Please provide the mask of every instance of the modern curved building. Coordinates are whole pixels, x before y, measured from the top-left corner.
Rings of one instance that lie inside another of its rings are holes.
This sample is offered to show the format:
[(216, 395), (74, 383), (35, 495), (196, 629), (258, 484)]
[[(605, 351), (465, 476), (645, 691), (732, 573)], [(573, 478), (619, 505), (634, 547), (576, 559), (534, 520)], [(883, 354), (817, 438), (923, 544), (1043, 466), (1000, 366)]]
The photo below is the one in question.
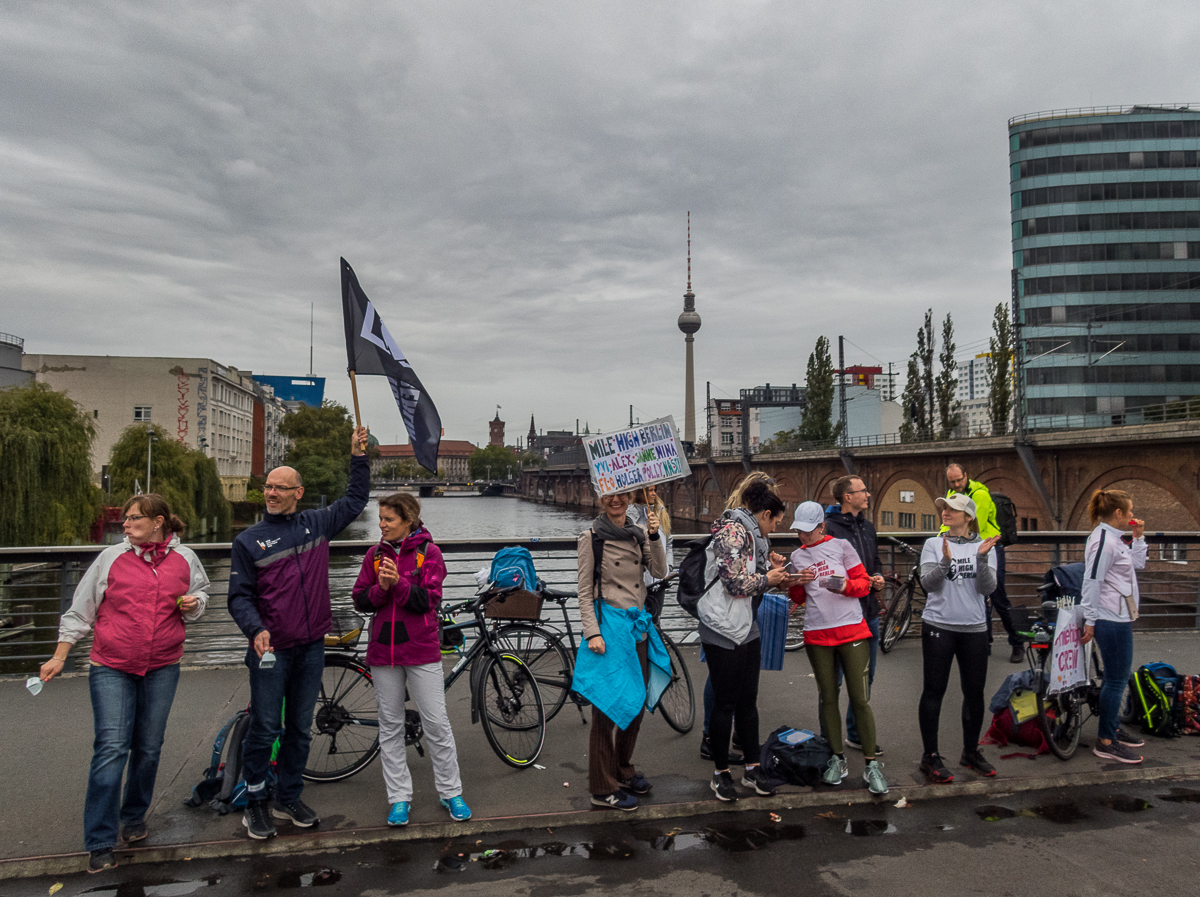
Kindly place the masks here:
[(1164, 404), (1200, 396), (1200, 105), (1085, 108), (1019, 116), (1009, 121), (1014, 287), (1021, 329), (1018, 359), (1023, 376), (1026, 422), (1029, 429), (1103, 425), (1154, 417)]

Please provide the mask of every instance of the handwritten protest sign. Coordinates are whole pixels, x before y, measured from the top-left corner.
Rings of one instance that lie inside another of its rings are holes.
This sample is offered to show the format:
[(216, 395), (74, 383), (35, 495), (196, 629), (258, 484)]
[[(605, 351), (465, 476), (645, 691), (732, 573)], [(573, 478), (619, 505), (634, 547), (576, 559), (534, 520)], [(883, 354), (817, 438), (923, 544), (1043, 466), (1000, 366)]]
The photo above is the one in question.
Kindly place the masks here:
[(668, 416), (628, 430), (582, 438), (588, 460), (593, 485), (601, 496), (628, 491), (648, 485), (686, 477), (691, 474), (672, 417)]
[(1087, 660), (1091, 645), (1080, 645), (1084, 625), (1083, 610), (1081, 606), (1059, 608), (1051, 657), (1047, 694), (1054, 694), (1074, 687), (1087, 681)]

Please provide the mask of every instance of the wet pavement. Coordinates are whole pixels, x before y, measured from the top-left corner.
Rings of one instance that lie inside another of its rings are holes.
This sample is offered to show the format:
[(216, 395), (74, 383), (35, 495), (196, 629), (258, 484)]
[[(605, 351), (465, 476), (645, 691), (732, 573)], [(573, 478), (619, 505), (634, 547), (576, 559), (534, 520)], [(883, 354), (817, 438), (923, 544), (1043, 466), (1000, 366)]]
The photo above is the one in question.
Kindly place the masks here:
[(198, 860), (124, 867), (94, 876), (82, 873), (5, 882), (0, 891), (13, 897), (93, 895), (97, 897), (221, 897), (329, 887), (324, 893), (371, 895), (457, 893), (489, 895), (635, 895), (779, 894), (785, 887), (815, 896), (884, 892), (897, 897), (946, 893), (1045, 895), (1050, 884), (1056, 894), (1132, 893), (1193, 894), (1194, 846), (1200, 816), (1191, 799), (1179, 802), (1176, 795), (1200, 795), (1193, 787), (1101, 786), (1004, 795), (990, 805), (969, 797), (879, 805), (699, 816), (680, 823), (649, 823), (625, 816), (589, 826), (531, 828), (500, 835), (386, 843), (323, 851), (301, 856), (265, 856)]
[[(403, 853), (412, 839), (478, 840), (500, 850), (508, 832), (594, 826), (597, 832), (613, 826), (613, 811), (590, 809), (586, 783), (587, 728), (570, 703), (549, 725), (539, 768), (516, 770), (501, 764), (470, 720), (465, 676), (447, 695), (472, 821), (453, 824), (436, 800), (429, 760), (409, 752), (416, 790), (410, 827), (400, 830), (385, 827), (387, 805), (378, 760), (347, 781), (308, 785), (304, 798), (324, 816), (319, 829), (302, 833), (281, 824), (279, 837), (261, 844), (247, 840), (238, 813), (222, 817), (208, 808), (188, 809), (182, 804), (210, 761), (213, 739), (222, 724), (249, 700), (244, 668), (185, 670), (172, 712), (145, 846), (118, 852), (126, 870), (146, 862), (220, 859), (264, 863), (267, 854), (327, 855), (386, 841)], [(927, 786), (917, 771), (921, 748), (915, 718), (921, 678), (920, 648), (908, 639), (880, 660), (872, 701), (891, 792), (884, 800), (870, 796), (861, 780), (862, 756), (848, 751), (851, 776), (837, 789), (784, 788), (775, 798), (747, 798), (730, 805), (718, 804), (707, 786), (712, 767), (698, 756), (703, 675), (696, 648), (684, 648), (697, 691), (697, 727), (680, 736), (655, 715), (644, 722), (635, 761), (655, 785), (639, 812), (621, 817), (623, 828), (645, 827), (705, 843), (704, 849), (724, 850), (701, 835), (696, 820), (714, 812), (734, 826), (764, 819), (771, 827), (748, 837), (786, 840), (777, 825), (801, 824), (811, 836), (813, 814), (834, 805), (843, 816), (837, 831), (855, 838), (888, 841), (895, 808), (873, 816), (902, 797), (919, 804), (970, 796), (971, 810), (994, 805), (999, 823), (1007, 810), (1038, 811), (1040, 824), (1064, 813), (1053, 800), (1002, 802), (996, 794), (1099, 784), (1120, 785), (1158, 780), (1163, 801), (1189, 813), (1200, 794), (1195, 785), (1168, 780), (1200, 775), (1200, 738), (1148, 739), (1145, 763), (1137, 768), (1099, 760), (1090, 751), (1096, 722), (1085, 723), (1080, 750), (1068, 763), (1046, 754), (1030, 761), (1021, 749), (984, 748), (1000, 775), (987, 780), (959, 767), (959, 702), (953, 682), (942, 712), (942, 751), (956, 776), (954, 785)], [(0, 681), (0, 750), (6, 761), (4, 799), (0, 804), (0, 880), (43, 874), (66, 874), (82, 869), (82, 806), (91, 747), (91, 715), (86, 676), (52, 682), (39, 696), (31, 697), (18, 681)], [(817, 728), (815, 684), (804, 653), (788, 654), (783, 672), (764, 672), (759, 703), (763, 735), (781, 725)], [(1182, 672), (1200, 671), (1200, 642), (1194, 632), (1138, 634), (1134, 664), (1164, 659)], [(1007, 648), (999, 642), (989, 672), (988, 697), (1017, 666), (1006, 663)], [(546, 858), (541, 854), (466, 858), (472, 869), (485, 862), (500, 867)], [(323, 887), (321, 868), (305, 868), (296, 887)], [(581, 836), (578, 843), (615, 843)], [(886, 820), (880, 832), (871, 820)], [(634, 845), (639, 854), (655, 848)]]

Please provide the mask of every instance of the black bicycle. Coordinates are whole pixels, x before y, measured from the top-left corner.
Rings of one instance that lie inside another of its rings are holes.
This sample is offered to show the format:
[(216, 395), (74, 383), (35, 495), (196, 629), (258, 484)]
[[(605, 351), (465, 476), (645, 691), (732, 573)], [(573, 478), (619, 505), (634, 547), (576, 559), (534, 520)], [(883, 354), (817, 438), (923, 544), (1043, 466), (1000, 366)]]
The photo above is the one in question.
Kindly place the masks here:
[(916, 602), (927, 597), (920, 580), (919, 551), (895, 537), (887, 537), (888, 541), (903, 554), (914, 559), (914, 564), (907, 578), (902, 580), (894, 574), (885, 574), (885, 598), (883, 602), (884, 611), (880, 622), (880, 651), (888, 653), (908, 631), (911, 625)]
[[(524, 662), (495, 642), (484, 610), (494, 595), (486, 593), (462, 603), (441, 608), (443, 640), (465, 642), (464, 631), (472, 628), (478, 635), (444, 679), (447, 691), (469, 669), (471, 686), (471, 723), (479, 722), (490, 745), (503, 762), (518, 769), (534, 764), (544, 744), (546, 716), (536, 680)], [(323, 676), (312, 725), (312, 741), (303, 777), (313, 781), (335, 781), (350, 777), (368, 765), (379, 752), (378, 713), (370, 670), (359, 658), (358, 642), (365, 622), (361, 616), (342, 610), (335, 614), (335, 633), (326, 636), (326, 651)], [(405, 740), (421, 749), (419, 726), (410, 741), (411, 715)], [(461, 612), (473, 615), (470, 621), (458, 623), (453, 618)]]

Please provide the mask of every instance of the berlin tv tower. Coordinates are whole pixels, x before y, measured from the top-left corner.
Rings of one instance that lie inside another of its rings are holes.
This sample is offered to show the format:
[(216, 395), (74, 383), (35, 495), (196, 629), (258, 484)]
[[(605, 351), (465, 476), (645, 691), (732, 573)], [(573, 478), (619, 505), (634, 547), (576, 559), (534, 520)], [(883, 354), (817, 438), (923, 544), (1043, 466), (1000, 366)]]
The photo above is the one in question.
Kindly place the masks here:
[(685, 367), (685, 397), (684, 440), (695, 444), (696, 437), (694, 370), (693, 350), (694, 334), (701, 328), (701, 318), (695, 310), (695, 297), (691, 285), (690, 234), (690, 210), (687, 219), (687, 289), (684, 295), (684, 309), (678, 319), (678, 327), (685, 335), (686, 362)]

